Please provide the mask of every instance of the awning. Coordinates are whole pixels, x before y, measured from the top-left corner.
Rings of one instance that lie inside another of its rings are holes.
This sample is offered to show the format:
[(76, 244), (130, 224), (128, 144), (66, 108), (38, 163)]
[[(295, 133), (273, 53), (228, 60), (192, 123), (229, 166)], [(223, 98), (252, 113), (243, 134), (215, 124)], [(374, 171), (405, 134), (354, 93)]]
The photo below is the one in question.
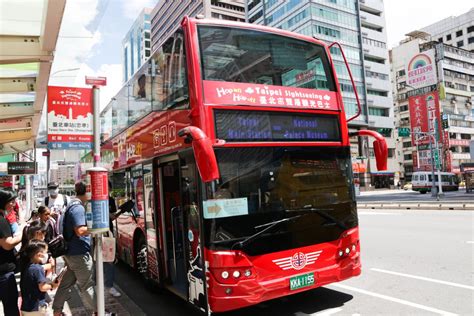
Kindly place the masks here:
[(66, 0), (2, 0), (0, 4), (0, 138), (0, 155), (22, 152), (33, 148), (35, 139), (38, 133), (41, 116), (43, 110), (54, 52), (64, 11)]

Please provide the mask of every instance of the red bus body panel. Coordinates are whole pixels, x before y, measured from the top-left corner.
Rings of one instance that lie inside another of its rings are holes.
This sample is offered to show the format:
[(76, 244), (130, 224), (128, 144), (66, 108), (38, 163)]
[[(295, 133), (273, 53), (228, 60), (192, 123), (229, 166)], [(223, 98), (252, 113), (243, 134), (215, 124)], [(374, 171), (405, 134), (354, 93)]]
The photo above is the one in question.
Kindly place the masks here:
[[(208, 300), (212, 312), (222, 312), (244, 307), (272, 299), (297, 293), (356, 276), (361, 273), (359, 237), (358, 227), (344, 233), (340, 239), (330, 242), (294, 249), (252, 257), (236, 251), (217, 251), (205, 250), (205, 255), (209, 265), (208, 278)], [(313, 285), (295, 290), (290, 290), (290, 278), (313, 272), (315, 281)], [(283, 270), (277, 263), (287, 262), (284, 258), (292, 258), (299, 253), (303, 253), (306, 257), (306, 263), (305, 267), (288, 268), (288, 263), (284, 267), (288, 270)], [(224, 270), (229, 272), (231, 283), (224, 283), (219, 279), (219, 275)], [(347, 248), (351, 249), (349, 255), (337, 256), (339, 250), (343, 250)], [(251, 269), (253, 273), (249, 278), (242, 275), (246, 269)], [(232, 275), (237, 269), (242, 276), (237, 280)], [(315, 261), (311, 261), (308, 254), (312, 254)], [(355, 244), (355, 251), (350, 248)]]

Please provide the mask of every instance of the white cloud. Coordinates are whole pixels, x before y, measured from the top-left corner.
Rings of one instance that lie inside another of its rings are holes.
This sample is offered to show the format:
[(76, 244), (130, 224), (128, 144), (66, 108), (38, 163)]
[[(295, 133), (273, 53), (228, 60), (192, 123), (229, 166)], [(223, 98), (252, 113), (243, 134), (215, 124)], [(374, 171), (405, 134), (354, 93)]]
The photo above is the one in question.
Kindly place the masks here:
[(87, 26), (91, 24), (99, 13), (98, 7), (101, 0), (78, 0), (67, 2), (56, 47), (55, 56), (52, 67), (50, 81), (50, 85), (60, 82), (63, 86), (74, 80), (73, 76), (78, 72), (64, 70), (82, 67), (83, 62), (93, 53), (93, 48), (102, 41), (100, 32), (88, 30)]
[(122, 81), (122, 64), (104, 64), (96, 71), (95, 71), (87, 65), (83, 65), (83, 66), (77, 75), (76, 80), (73, 85), (76, 87), (87, 87), (85, 84), (85, 76), (90, 76), (95, 77), (102, 76), (107, 78), (107, 86), (100, 86), (100, 105), (101, 111), (118, 92), (121, 88), (123, 84)]
[(124, 16), (130, 19), (135, 20), (140, 12), (141, 12), (143, 8), (147, 7), (150, 8), (154, 8), (158, 0), (123, 0), (122, 3), (122, 7)]

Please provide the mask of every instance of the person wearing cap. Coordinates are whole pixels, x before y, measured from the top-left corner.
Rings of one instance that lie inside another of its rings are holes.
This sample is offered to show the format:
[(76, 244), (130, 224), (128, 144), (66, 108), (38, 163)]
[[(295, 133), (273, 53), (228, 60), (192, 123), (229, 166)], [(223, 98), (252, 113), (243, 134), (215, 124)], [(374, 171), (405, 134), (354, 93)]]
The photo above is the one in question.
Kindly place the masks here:
[(19, 235), (13, 236), (10, 224), (5, 217), (7, 212), (12, 212), (15, 206), (16, 200), (16, 196), (13, 192), (2, 190), (0, 190), (0, 300), (2, 303), (5, 316), (19, 316), (18, 301), (18, 292), (14, 272), (16, 268), (16, 263), (14, 250), (15, 246), (21, 242), (22, 236), (21, 229)]
[(51, 210), (52, 216), (56, 221), (56, 231), (62, 234), (62, 218), (71, 199), (67, 196), (59, 193), (59, 184), (56, 182), (50, 182), (47, 186), (48, 192), (48, 196), (44, 200), (42, 206), (46, 206)]
[(68, 207), (66, 217), (64, 224), (63, 235), (68, 244), (67, 251), (63, 258), (67, 266), (67, 270), (64, 275), (54, 298), (53, 305), (54, 316), (58, 316), (62, 314), (64, 303), (70, 298), (69, 291), (75, 284), (79, 289), (84, 303), (89, 309), (94, 310), (96, 306), (96, 302), (95, 283), (93, 277), (93, 262), (91, 254), (91, 233), (88, 229), (86, 221), (86, 204), (89, 202), (86, 194), (86, 184), (78, 181), (75, 185), (76, 198), (73, 199)]

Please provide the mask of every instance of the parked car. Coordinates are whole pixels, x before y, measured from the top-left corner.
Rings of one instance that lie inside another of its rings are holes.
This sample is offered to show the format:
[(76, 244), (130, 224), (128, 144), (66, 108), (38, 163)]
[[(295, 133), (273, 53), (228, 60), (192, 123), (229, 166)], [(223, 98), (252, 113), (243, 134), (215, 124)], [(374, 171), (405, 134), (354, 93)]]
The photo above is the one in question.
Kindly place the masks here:
[(404, 190), (412, 190), (412, 184), (411, 182), (407, 182), (403, 187)]

